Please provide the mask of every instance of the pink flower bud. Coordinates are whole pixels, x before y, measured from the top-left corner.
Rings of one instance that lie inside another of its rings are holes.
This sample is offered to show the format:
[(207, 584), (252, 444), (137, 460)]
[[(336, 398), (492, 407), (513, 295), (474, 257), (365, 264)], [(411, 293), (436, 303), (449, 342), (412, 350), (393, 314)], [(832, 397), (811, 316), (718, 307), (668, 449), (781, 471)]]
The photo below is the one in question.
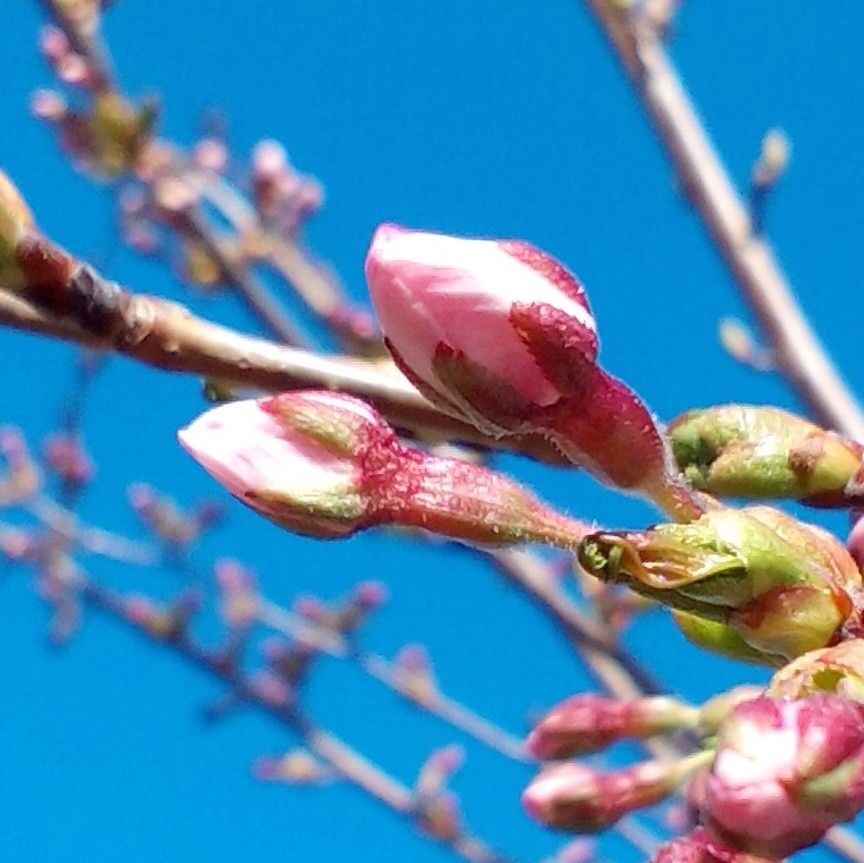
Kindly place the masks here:
[(228, 153), (226, 145), (222, 140), (212, 137), (205, 137), (196, 144), (193, 150), (192, 157), (196, 165), (204, 169), (217, 173), (221, 173), (225, 170), (228, 160)]
[(769, 863), (764, 859), (736, 849), (729, 848), (718, 842), (703, 828), (697, 828), (694, 832), (687, 836), (677, 838), (661, 846), (653, 857), (651, 863)]
[(539, 759), (558, 759), (605, 748), (615, 742), (627, 738), (645, 738), (697, 725), (700, 711), (667, 697), (653, 697), (624, 701), (615, 700), (588, 693), (574, 696), (554, 707), (533, 730), (527, 740), (527, 748)]
[(273, 182), (278, 179), (280, 175), (289, 169), (287, 154), (283, 146), (277, 141), (266, 139), (257, 143), (253, 150), (252, 157), (252, 166), (255, 182)]
[(30, 102), (31, 113), (37, 118), (49, 122), (59, 122), (66, 116), (67, 106), (65, 99), (56, 91), (45, 89), (39, 89), (32, 94)]
[(667, 445), (649, 411), (635, 393), (596, 364), (598, 344), (594, 319), (583, 286), (555, 259), (524, 242), (465, 239), (407, 230), (386, 223), (376, 230), (366, 261), (366, 278), (393, 359), (410, 380), (439, 407), (466, 420), (488, 435), (538, 433), (552, 439), (572, 462), (586, 468), (611, 486), (642, 491), (667, 510), (689, 520), (697, 516), (702, 508), (680, 480)]
[(705, 783), (701, 806), (703, 819), (713, 834), (731, 846), (776, 859), (816, 843), (833, 824), (853, 818), (864, 804), (864, 707), (834, 695), (820, 695), (796, 702), (763, 697), (739, 704), (720, 728), (717, 756)]
[[(379, 424), (373, 411), (357, 400), (343, 400), (339, 405), (343, 421), (351, 421), (359, 431), (356, 437), (346, 430), (346, 445), (341, 450), (337, 442), (321, 440), (280, 419), (279, 408), (285, 401), (271, 400), (243, 401), (224, 404), (207, 412), (178, 435), (183, 446), (235, 496), (272, 520), (300, 533), (329, 538), (349, 535), (361, 527), (366, 508), (360, 492), (362, 468), (359, 458), (364, 430), (372, 437)], [(333, 428), (334, 435), (344, 434), (339, 428)], [(320, 394), (324, 400), (337, 397)]]
[(53, 65), (57, 63), (63, 56), (69, 52), (70, 46), (68, 39), (60, 28), (53, 25), (49, 25), (42, 28), (39, 35), (40, 47), (41, 52), (47, 61)]
[[(391, 347), (398, 354), (399, 362), (444, 402), (457, 406), (463, 398), (441, 375), (440, 358), (454, 358), (483, 370), (492, 385), (515, 391), (525, 412), (555, 404), (563, 395), (515, 327), (512, 317), (514, 311), (524, 314), (533, 311), (559, 333), (560, 338), (573, 346), (590, 364), (598, 350), (595, 326), (583, 287), (560, 264), (527, 244), (458, 238), (407, 230), (386, 223), (376, 230), (366, 261), (366, 274), (374, 304)], [(504, 427), (520, 424), (518, 417), (501, 417)]]
[(534, 818), (552, 828), (580, 832), (592, 832), (605, 829), (633, 810), (651, 805), (669, 796), (685, 778), (705, 762), (706, 754), (701, 752), (687, 758), (669, 762), (651, 761), (643, 762), (621, 770), (605, 772), (580, 763), (569, 763), (550, 766), (541, 771), (524, 792), (522, 798), (523, 806)]
[(383, 418), (364, 402), (341, 394), (313, 391), (288, 393), (271, 398), (225, 404), (207, 412), (178, 435), (184, 447), (239, 499), (277, 523), (302, 534), (326, 538), (342, 537), (375, 525), (394, 524), (419, 528), (475, 543), (500, 544), (535, 541), (571, 548), (587, 532), (585, 526), (548, 508), (513, 481), (482, 466), (458, 460), (435, 457), (403, 445)]
[(52, 470), (66, 483), (73, 486), (83, 486), (92, 479), (94, 470), (92, 462), (83, 448), (80, 440), (74, 434), (57, 433), (47, 439), (44, 446), (45, 459)]
[(385, 603), (387, 599), (387, 591), (386, 587), (383, 583), (375, 581), (365, 581), (358, 584), (354, 590), (354, 599), (361, 609), (367, 611), (371, 611), (377, 609)]

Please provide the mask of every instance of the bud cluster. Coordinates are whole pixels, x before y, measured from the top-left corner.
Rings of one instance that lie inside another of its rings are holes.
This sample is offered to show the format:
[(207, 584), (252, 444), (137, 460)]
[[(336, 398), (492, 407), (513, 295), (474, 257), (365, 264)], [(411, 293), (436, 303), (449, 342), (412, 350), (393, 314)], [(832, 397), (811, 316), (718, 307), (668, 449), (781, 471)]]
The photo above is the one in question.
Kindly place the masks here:
[(586, 537), (579, 548), (579, 562), (591, 574), (606, 581), (620, 582), (679, 611), (678, 621), (687, 635), (705, 647), (744, 659), (776, 665), (860, 632), (861, 574), (845, 548), (826, 532), (768, 507), (751, 507), (743, 510), (715, 509), (690, 525), (662, 524), (644, 531), (602, 532)]

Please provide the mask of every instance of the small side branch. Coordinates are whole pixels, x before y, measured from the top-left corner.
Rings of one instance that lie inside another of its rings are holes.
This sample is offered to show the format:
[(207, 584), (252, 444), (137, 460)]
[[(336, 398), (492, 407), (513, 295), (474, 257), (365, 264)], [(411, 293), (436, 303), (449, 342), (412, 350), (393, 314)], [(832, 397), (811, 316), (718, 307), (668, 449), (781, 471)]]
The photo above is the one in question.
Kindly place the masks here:
[(634, 15), (630, 15), (605, 0), (585, 0), (588, 8), (607, 37), (640, 100), (694, 208), (761, 325), (777, 359), (778, 366), (818, 420), (852, 438), (864, 441), (864, 413), (837, 371), (797, 303), (794, 293), (767, 240), (753, 229), (747, 209), (734, 186), (653, 26)]

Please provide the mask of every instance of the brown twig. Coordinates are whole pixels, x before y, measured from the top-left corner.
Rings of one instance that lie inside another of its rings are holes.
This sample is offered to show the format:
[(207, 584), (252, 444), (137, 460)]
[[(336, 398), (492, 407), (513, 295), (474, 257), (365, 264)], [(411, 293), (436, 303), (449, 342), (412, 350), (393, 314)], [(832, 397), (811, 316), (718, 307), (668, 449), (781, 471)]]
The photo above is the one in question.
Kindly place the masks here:
[(199, 243), (216, 264), (233, 289), (249, 310), (267, 329), (268, 334), (288, 345), (306, 346), (308, 341), (303, 333), (291, 322), (289, 317), (255, 276), (246, 262), (236, 259), (198, 211), (188, 211), (177, 218), (177, 226), (179, 231)]
[(754, 232), (748, 212), (701, 123), (697, 113), (657, 33), (649, 23), (604, 0), (584, 0), (623, 66), (696, 212), (735, 279), (742, 294), (755, 313), (774, 352), (780, 369), (818, 420), (854, 439), (864, 440), (864, 415), (800, 310), (791, 287), (766, 239)]
[(348, 640), (337, 633), (322, 629), (275, 604), (260, 597), (258, 601), (258, 618), (261, 623), (289, 637), (297, 637), (329, 655), (352, 662), (364, 672), (419, 708), (509, 758), (520, 761), (532, 760), (525, 750), (523, 742), (457, 701), (433, 687), (421, 696), (406, 689), (397, 664), (373, 652), (353, 647)]
[(336, 389), (352, 393), (373, 402), (396, 426), (420, 435), (521, 452), (551, 464), (563, 464), (562, 458), (551, 445), (539, 438), (510, 437), (499, 440), (488, 438), (466, 423), (438, 411), (388, 364), (339, 356), (324, 356), (255, 338), (197, 317), (182, 306), (156, 297), (131, 293), (76, 262), (42, 237), (33, 237), (35, 256), (54, 256), (62, 259), (64, 271), (39, 297), (39, 302), (0, 290), (0, 324), (123, 355), (164, 370), (190, 373), (240, 386), (275, 392), (304, 388)]
[[(122, 596), (82, 574), (76, 584), (78, 594), (89, 606), (134, 629), (153, 642), (167, 647), (197, 667), (225, 683), (242, 701), (253, 703), (298, 735), (306, 747), (343, 778), (395, 813), (414, 822), (416, 818), (416, 800), (412, 790), (386, 773), (331, 733), (317, 725), (293, 704), (283, 706), (270, 703), (261, 698), (242, 673), (231, 663), (226, 663), (220, 654), (202, 647), (183, 629), (168, 637), (155, 638), (145, 627), (135, 622), (126, 611)], [(472, 863), (506, 863), (507, 859), (491, 849), (485, 842), (465, 831), (449, 838), (434, 837), (461, 858)]]

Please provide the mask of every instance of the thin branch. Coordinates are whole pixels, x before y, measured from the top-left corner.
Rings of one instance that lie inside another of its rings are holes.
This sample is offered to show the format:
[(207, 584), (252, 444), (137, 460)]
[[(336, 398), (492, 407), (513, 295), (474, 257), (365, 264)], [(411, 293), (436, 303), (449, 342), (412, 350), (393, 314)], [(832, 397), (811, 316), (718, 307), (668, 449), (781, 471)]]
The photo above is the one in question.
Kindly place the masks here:
[[(563, 464), (563, 459), (553, 447), (539, 437), (509, 437), (497, 440), (485, 436), (468, 424), (438, 411), (387, 363), (337, 356), (323, 356), (246, 335), (196, 316), (183, 306), (150, 296), (131, 293), (101, 277), (88, 268), (78, 268), (86, 270), (89, 288), (80, 283), (54, 286), (59, 292), (39, 305), (0, 289), (0, 324), (129, 357), (163, 370), (190, 373), (232, 384), (274, 392), (303, 388), (336, 389), (354, 394), (375, 404), (396, 427), (439, 440), (455, 440), (488, 448), (518, 451), (550, 464)], [(99, 303), (99, 327), (79, 314)]]
[(779, 265), (769, 243), (762, 236), (755, 234), (746, 208), (710, 140), (689, 97), (654, 27), (637, 15), (630, 15), (606, 0), (585, 0), (586, 5), (607, 37), (640, 100), (685, 190), (711, 239), (736, 280), (742, 295), (753, 309), (776, 356), (778, 366), (818, 420), (854, 439), (864, 440), (864, 415), (799, 308), (792, 288)]
[[(415, 823), (416, 815), (416, 801), (413, 791), (386, 773), (331, 733), (315, 724), (294, 705), (280, 706), (264, 701), (238, 669), (219, 655), (199, 645), (183, 630), (170, 637), (156, 638), (143, 626), (131, 619), (125, 608), (122, 596), (82, 574), (77, 580), (78, 595), (91, 607), (136, 630), (153, 642), (169, 648), (197, 667), (227, 684), (242, 701), (253, 703), (298, 735), (306, 747), (346, 780), (395, 813)], [(492, 850), (485, 842), (466, 832), (450, 838), (433, 837), (469, 863), (507, 863), (507, 859)]]
[(261, 623), (288, 636), (299, 637), (317, 649), (332, 656), (352, 662), (368, 675), (417, 707), (509, 758), (521, 761), (530, 761), (522, 741), (456, 700), (449, 697), (434, 688), (422, 698), (414, 697), (406, 690), (397, 664), (374, 652), (354, 648), (344, 637), (306, 622), (291, 612), (261, 597), (258, 602), (258, 617)]
[[(765, 237), (755, 233), (745, 206), (708, 135), (655, 29), (604, 0), (584, 0), (609, 42), (631, 82), (702, 223), (737, 282), (742, 295), (754, 311), (775, 354), (780, 371), (818, 419), (853, 439), (864, 440), (864, 413), (835, 368), (798, 305), (793, 290)], [(853, 863), (864, 863), (864, 844), (854, 833), (843, 827), (833, 827), (824, 841), (832, 850)]]
[(303, 333), (292, 324), (288, 316), (253, 273), (248, 263), (237, 259), (225, 245), (202, 215), (194, 210), (178, 216), (178, 230), (201, 245), (217, 265), (237, 295), (257, 319), (263, 323), (270, 335), (289, 345), (306, 346), (308, 341)]

